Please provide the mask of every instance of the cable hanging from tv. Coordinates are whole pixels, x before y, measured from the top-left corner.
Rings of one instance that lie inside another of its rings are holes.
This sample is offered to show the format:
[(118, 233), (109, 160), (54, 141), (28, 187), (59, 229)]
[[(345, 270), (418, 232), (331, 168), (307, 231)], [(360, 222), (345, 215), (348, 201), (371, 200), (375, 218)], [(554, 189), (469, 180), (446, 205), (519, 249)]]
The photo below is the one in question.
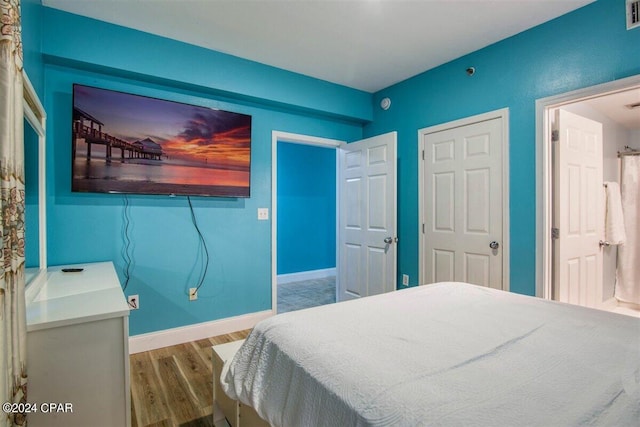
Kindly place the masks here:
[(203, 247), (205, 256), (203, 272), (193, 293), (195, 296), (203, 284), (208, 270), (209, 260), (210, 260), (209, 253), (205, 240), (199, 228), (191, 200), (189, 195), (187, 199), (190, 210), (192, 222), (197, 233), (199, 237), (200, 243)]
[(123, 287), (123, 291), (126, 290), (130, 280), (130, 271), (132, 263), (132, 257), (130, 253), (131, 240), (129, 234), (131, 218), (130, 215), (130, 207), (128, 197), (125, 193), (124, 198), (123, 222), (122, 233), (124, 244), (121, 251), (121, 255), (124, 261), (125, 265), (124, 270), (125, 282)]

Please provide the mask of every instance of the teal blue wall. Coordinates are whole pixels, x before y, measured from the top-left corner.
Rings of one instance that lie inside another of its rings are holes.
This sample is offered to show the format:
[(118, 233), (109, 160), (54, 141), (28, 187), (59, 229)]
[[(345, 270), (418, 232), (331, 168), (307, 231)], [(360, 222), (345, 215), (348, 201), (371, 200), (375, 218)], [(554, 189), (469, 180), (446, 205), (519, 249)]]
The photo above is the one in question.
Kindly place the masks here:
[[(365, 127), (365, 137), (393, 130), (398, 130), (398, 145), (399, 171), (398, 176), (399, 248), (398, 271), (410, 275), (412, 286), (418, 282), (418, 241), (419, 237), (417, 131), (421, 128), (507, 107), (510, 115), (510, 179), (510, 285), (512, 291), (533, 295), (535, 291), (535, 244), (536, 240), (535, 217), (536, 204), (535, 193), (535, 103), (537, 99), (630, 76), (640, 73), (640, 29), (626, 30), (623, 0), (601, 0), (576, 11), (380, 91), (374, 95), (374, 106), (384, 97), (391, 97), (392, 105), (386, 112), (376, 107), (373, 122)], [(469, 65), (476, 67), (476, 74), (471, 78), (464, 72)]]
[[(399, 244), (398, 274), (410, 274), (412, 286), (418, 278), (417, 129), (505, 107), (510, 109), (510, 190), (511, 290), (532, 295), (535, 290), (535, 99), (640, 74), (640, 30), (625, 30), (623, 0), (602, 0), (547, 23), (375, 93), (370, 94), (148, 34), (41, 7), (37, 0), (23, 2), (23, 36), (25, 43), (25, 61), (48, 110), (48, 149), (49, 258), (52, 264), (113, 259), (124, 282), (122, 255), (123, 196), (70, 193), (70, 123), (71, 84), (75, 82), (241, 112), (253, 115), (252, 195), (250, 199), (194, 199), (195, 210), (212, 255), (208, 277), (197, 302), (187, 302), (186, 291), (198, 279), (200, 252), (184, 198), (130, 196), (133, 263), (127, 294), (139, 293), (142, 308), (131, 315), (131, 334), (137, 334), (227, 317), (270, 308), (270, 222), (257, 222), (256, 209), (271, 206), (270, 159), (271, 130), (278, 130), (350, 141), (394, 130), (398, 130)], [(392, 98), (392, 108), (385, 112), (376, 107), (384, 96)], [(475, 65), (477, 74), (469, 78), (464, 70)], [(42, 39), (41, 51), (35, 46)]]
[(124, 195), (72, 193), (70, 187), (72, 83), (77, 83), (216, 108), (252, 115), (251, 197), (246, 199), (221, 198), (192, 198), (199, 226), (207, 243), (211, 259), (206, 280), (195, 302), (188, 301), (187, 291), (197, 283), (202, 265), (202, 254), (185, 197), (129, 196), (131, 253), (133, 262), (126, 294), (139, 294), (141, 308), (131, 313), (130, 330), (133, 335), (271, 309), (271, 221), (257, 221), (257, 208), (271, 206), (271, 131), (276, 130), (346, 140), (361, 139), (363, 119), (370, 113), (372, 95), (166, 39), (44, 8), (43, 51), (45, 62), (45, 107), (49, 113), (47, 162), (48, 196), (48, 253), (50, 265), (107, 260), (114, 260), (123, 285), (126, 280), (123, 258)]
[(25, 119), (24, 122), (25, 189), (25, 267), (39, 267), (39, 223), (38, 218), (39, 213), (38, 204), (38, 136)]
[(42, 8), (40, 0), (21, 0), (21, 22), (23, 30), (22, 35), (24, 68), (28, 75), (30, 80), (39, 96), (42, 98), (44, 93), (43, 88), (43, 62), (41, 50), (42, 36)]
[(277, 274), (286, 274), (336, 267), (336, 149), (299, 144), (279, 142), (277, 154)]
[(110, 75), (138, 78), (150, 83), (168, 84), (175, 87), (198, 87), (203, 91), (219, 96), (225, 96), (245, 102), (255, 102), (268, 105), (272, 108), (287, 109), (362, 122), (372, 120), (371, 94), (195, 46), (45, 7), (43, 17), (45, 27), (42, 44), (43, 52), (48, 62), (93, 71), (106, 72)]
[(39, 143), (38, 136), (25, 118), (24, 123), (24, 145), (25, 167), (25, 266), (29, 268), (32, 267), (39, 267), (39, 231), (38, 186), (38, 147)]
[[(25, 242), (25, 262), (27, 267), (37, 267), (39, 262), (38, 233), (38, 137), (25, 120)], [(42, 8), (39, 0), (22, 0), (21, 5), (21, 23), (23, 30), (22, 36), (23, 52), (23, 65), (26, 72), (39, 97), (43, 100), (43, 84), (44, 66), (41, 51)]]

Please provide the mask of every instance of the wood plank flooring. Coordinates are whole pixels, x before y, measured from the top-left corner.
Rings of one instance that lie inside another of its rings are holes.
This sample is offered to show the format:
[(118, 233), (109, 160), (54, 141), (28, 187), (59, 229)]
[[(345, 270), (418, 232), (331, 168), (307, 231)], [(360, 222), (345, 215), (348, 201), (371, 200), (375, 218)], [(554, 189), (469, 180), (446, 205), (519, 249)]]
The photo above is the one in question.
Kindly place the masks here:
[(130, 371), (132, 418), (132, 427), (166, 427), (179, 426), (184, 427), (213, 426), (212, 418), (213, 406), (211, 346), (246, 338), (250, 330), (238, 332), (136, 354), (130, 355)]

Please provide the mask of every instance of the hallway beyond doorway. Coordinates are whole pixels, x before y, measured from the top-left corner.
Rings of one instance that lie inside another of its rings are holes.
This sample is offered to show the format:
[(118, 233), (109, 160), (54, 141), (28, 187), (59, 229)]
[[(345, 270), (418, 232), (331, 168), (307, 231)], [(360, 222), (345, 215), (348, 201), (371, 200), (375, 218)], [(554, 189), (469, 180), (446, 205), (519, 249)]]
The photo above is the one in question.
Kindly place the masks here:
[(279, 284), (278, 287), (278, 305), (277, 310), (278, 314), (337, 302), (336, 301), (336, 280), (335, 276), (331, 276), (325, 278)]

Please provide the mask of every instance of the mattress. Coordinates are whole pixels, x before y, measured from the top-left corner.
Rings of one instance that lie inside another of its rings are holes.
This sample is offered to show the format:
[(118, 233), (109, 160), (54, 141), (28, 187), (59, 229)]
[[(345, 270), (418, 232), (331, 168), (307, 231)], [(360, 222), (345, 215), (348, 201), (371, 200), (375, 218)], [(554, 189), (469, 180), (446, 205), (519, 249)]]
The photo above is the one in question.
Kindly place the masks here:
[(255, 408), (259, 415), (274, 426), (449, 426), (456, 425), (491, 426), (637, 426), (640, 419), (640, 319), (461, 283), (439, 283), (275, 316), (258, 323), (234, 357), (225, 364), (221, 377), (222, 387), (229, 396)]

